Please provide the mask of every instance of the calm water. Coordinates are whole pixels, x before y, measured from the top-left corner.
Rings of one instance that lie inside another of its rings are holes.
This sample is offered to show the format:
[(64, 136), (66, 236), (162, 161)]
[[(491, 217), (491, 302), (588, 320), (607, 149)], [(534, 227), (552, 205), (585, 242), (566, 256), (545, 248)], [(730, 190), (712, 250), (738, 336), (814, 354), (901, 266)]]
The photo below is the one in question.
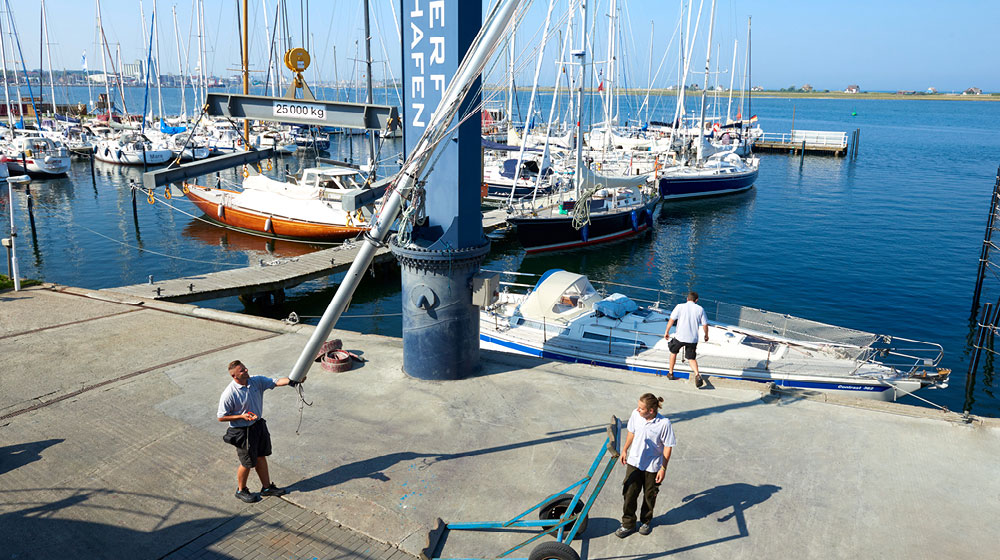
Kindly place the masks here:
[[(1000, 121), (1000, 103), (943, 101), (875, 101), (758, 99), (752, 105), (766, 131), (787, 132), (792, 126), (793, 105), (797, 129), (862, 131), (858, 161), (808, 155), (800, 167), (798, 156), (763, 155), (757, 187), (748, 193), (720, 199), (669, 204), (661, 208), (652, 234), (612, 246), (552, 256), (526, 257), (515, 242), (497, 242), (484, 268), (540, 273), (557, 266), (599, 278), (680, 292), (695, 288), (704, 298), (752, 306), (854, 328), (941, 343), (945, 349), (944, 365), (955, 370), (949, 390), (922, 392), (922, 396), (953, 410), (962, 410), (967, 369), (970, 302), (1000, 148), (994, 124)], [(290, 256), (315, 247), (287, 242), (267, 243), (261, 238), (225, 231), (193, 219), (194, 207), (178, 196), (166, 204), (149, 205), (140, 196), (134, 216), (128, 181), (140, 181), (140, 171), (96, 163), (96, 181), (92, 181), (88, 162), (79, 161), (68, 178), (32, 182), (34, 229), (32, 233), (25, 191), (15, 192), (15, 215), (21, 231), (21, 275), (69, 285), (100, 288), (208, 272), (254, 263), (271, 255)], [(400, 336), (398, 276), (380, 276), (366, 280), (338, 328)], [(320, 316), (337, 286), (337, 278), (307, 283), (290, 292), (285, 305), (271, 315)], [(995, 379), (980, 372), (972, 409), (981, 415), (1000, 416)], [(362, 142), (356, 138), (353, 145), (334, 146), (333, 158), (361, 154)], [(234, 297), (200, 304), (247, 313)], [(1000, 296), (1000, 279), (989, 279), (984, 302)], [(671, 118), (673, 100), (662, 103), (652, 118)], [(309, 160), (286, 158), (279, 161), (293, 171)], [(166, 110), (179, 110), (175, 91)], [(5, 192), (0, 198), (4, 217), (9, 206)], [(400, 148), (389, 144), (381, 156), (387, 157)]]

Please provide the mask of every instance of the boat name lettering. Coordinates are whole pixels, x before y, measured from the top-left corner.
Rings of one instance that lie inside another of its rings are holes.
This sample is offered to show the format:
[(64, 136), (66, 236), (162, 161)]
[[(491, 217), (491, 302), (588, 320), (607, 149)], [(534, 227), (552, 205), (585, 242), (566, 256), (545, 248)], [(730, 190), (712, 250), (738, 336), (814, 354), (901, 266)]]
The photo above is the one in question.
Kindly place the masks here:
[(871, 386), (865, 386), (843, 385), (837, 385), (837, 389), (846, 390), (874, 391), (875, 388)]
[(280, 101), (273, 101), (273, 116), (278, 117), (295, 117), (321, 121), (326, 121), (326, 111), (324, 106), (302, 103), (295, 103)]

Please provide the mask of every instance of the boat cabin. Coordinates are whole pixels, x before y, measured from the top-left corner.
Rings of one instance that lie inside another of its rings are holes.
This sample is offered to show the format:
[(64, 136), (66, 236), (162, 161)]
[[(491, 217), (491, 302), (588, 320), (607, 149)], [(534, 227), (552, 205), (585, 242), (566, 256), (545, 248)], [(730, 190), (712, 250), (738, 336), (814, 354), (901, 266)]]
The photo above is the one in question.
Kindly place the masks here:
[(601, 300), (602, 296), (592, 286), (586, 276), (561, 270), (552, 270), (543, 275), (533, 290), (520, 305), (518, 311), (524, 318), (537, 321), (548, 320), (568, 321), (578, 316), (592, 311), (595, 303)]

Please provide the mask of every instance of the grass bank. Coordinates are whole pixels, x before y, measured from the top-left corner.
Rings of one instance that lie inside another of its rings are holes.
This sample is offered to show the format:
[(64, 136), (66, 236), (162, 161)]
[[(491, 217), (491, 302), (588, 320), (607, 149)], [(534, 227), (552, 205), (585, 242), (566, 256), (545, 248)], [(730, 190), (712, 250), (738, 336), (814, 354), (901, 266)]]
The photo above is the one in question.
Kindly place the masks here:
[[(9, 277), (5, 275), (0, 274), (0, 291), (9, 289), (13, 289), (14, 285), (13, 280)], [(38, 285), (42, 283), (41, 281), (32, 279), (21, 279), (21, 287), (23, 288)]]

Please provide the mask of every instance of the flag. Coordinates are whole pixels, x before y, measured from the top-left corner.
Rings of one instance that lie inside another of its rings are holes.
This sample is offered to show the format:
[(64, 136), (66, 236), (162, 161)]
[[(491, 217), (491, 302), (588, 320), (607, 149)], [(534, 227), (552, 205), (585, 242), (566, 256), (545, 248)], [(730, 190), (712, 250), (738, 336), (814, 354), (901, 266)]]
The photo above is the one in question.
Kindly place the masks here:
[(751, 123), (757, 122), (758, 118), (757, 115), (752, 115), (749, 120), (750, 124)]
[(81, 60), (81, 65), (82, 71), (86, 72), (88, 70), (87, 65), (86, 55), (86, 51), (83, 51), (83, 52)]
[(599, 84), (599, 85), (597, 89), (598, 92), (602, 92), (604, 90), (603, 81), (603, 79)]
[(738, 121), (742, 120), (742, 115), (741, 111), (738, 111), (738, 113), (736, 117), (737, 122)]

